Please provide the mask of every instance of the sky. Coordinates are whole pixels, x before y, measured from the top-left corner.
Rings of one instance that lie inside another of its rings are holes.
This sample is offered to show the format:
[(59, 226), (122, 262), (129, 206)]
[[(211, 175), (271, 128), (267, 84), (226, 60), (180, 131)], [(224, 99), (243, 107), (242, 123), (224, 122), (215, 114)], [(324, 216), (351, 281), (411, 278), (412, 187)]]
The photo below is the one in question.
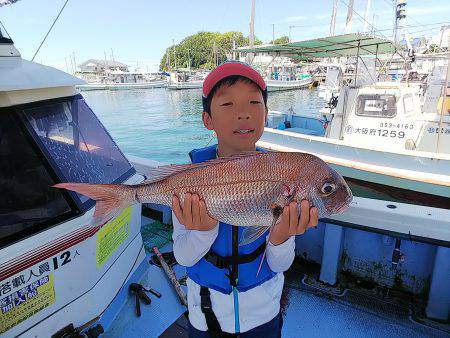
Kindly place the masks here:
[[(138, 66), (155, 72), (165, 51), (173, 42), (178, 43), (188, 36), (201, 31), (227, 32), (233, 30), (248, 34), (251, 8), (251, 0), (164, 0), (70, 0), (35, 59), (35, 61), (67, 71), (71, 71), (73, 60), (78, 64), (91, 58), (102, 59), (112, 57), (133, 67)], [(256, 0), (255, 21), (255, 35), (264, 42), (271, 41), (274, 28), (275, 38), (291, 33), (291, 41), (328, 36), (332, 4), (334, 0)], [(0, 7), (0, 21), (5, 27), (24, 59), (31, 59), (66, 0), (22, 0), (14, 4)], [(428, 36), (439, 32), (437, 23), (445, 22), (450, 25), (450, 0), (407, 0), (407, 17), (402, 23), (413, 37)], [(392, 0), (371, 0), (371, 8), (366, 20), (382, 31), (377, 32), (387, 37), (392, 37), (393, 16)], [(364, 31), (364, 16), (367, 0), (354, 0), (354, 9), (358, 14), (353, 14), (353, 32)], [(344, 34), (348, 0), (338, 0), (338, 12), (335, 34)]]

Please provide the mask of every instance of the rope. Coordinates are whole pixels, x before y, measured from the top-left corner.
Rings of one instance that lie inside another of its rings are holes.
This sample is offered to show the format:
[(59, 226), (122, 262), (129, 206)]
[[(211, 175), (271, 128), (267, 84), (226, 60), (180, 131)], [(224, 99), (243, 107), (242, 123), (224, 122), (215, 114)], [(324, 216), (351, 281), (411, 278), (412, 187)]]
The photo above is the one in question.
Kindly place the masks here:
[(42, 41), (35, 53), (31, 60), (31, 61), (35, 61), (34, 60), (37, 54), (41, 48), (46, 39), (54, 26), (59, 17), (63, 11), (69, 0), (66, 0), (66, 1), (55, 19), (52, 24)]

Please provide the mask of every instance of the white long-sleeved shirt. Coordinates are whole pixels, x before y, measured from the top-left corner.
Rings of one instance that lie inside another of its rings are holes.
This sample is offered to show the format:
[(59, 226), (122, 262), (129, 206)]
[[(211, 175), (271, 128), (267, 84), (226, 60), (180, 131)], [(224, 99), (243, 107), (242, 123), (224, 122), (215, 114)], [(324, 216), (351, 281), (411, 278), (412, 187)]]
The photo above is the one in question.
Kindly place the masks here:
[[(287, 270), (293, 262), (295, 253), (295, 241), (293, 236), (283, 243), (275, 246), (269, 240), (266, 252), (267, 263), (272, 271), (277, 272), (275, 276), (262, 284), (244, 292), (239, 292), (239, 324), (241, 332), (246, 332), (273, 319), (280, 312), (280, 300), (284, 282), (284, 276), (283, 272)], [(175, 257), (179, 264), (189, 267), (197, 263), (209, 250), (218, 235), (219, 225), (209, 231), (187, 230), (172, 212), (174, 230), (173, 235), (173, 248)], [(226, 294), (210, 289), (212, 307), (223, 331), (230, 333), (235, 333), (235, 322), (233, 293)], [(188, 277), (187, 282), (187, 291), (189, 318), (192, 326), (199, 330), (207, 331), (207, 327), (205, 317), (201, 310), (200, 303), (200, 286)]]

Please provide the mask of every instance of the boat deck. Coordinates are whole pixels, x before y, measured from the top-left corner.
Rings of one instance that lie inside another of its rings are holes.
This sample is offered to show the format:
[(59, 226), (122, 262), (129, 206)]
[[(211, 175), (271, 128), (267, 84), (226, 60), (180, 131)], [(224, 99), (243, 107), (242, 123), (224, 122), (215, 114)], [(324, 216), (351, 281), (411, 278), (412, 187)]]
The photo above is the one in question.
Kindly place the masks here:
[[(322, 336), (345, 337), (449, 337), (448, 325), (443, 326), (443, 330), (430, 327), (412, 320), (411, 311), (407, 306), (398, 305), (366, 292), (359, 290), (337, 290), (323, 286), (309, 284), (307, 280), (311, 279), (298, 270), (298, 261), (286, 274), (286, 283), (289, 301), (283, 327), (283, 337), (307, 337)], [(135, 297), (129, 294), (127, 299), (118, 316), (114, 319), (104, 337), (187, 337), (187, 320), (184, 314), (185, 309), (180, 303), (173, 289), (161, 268), (152, 265), (142, 279), (143, 286), (150, 286), (162, 294), (162, 299), (149, 295), (152, 300), (151, 305), (141, 304), (142, 317), (138, 318), (135, 313)], [(185, 268), (175, 265), (174, 269), (179, 279), (185, 275)], [(164, 247), (162, 251), (171, 251), (171, 243)]]

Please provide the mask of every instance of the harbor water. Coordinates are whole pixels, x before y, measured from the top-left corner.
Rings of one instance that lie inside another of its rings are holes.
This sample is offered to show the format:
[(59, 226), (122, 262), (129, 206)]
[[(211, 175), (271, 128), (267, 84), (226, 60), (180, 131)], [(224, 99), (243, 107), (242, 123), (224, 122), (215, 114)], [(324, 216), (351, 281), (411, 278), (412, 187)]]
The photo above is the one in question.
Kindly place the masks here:
[[(200, 89), (174, 91), (163, 88), (150, 89), (114, 91), (92, 91), (82, 92), (87, 102), (94, 111), (124, 153), (142, 157), (166, 163), (185, 163), (189, 162), (188, 152), (195, 148), (200, 148), (216, 141), (212, 136), (212, 132), (204, 127), (201, 118), (202, 106)], [(318, 91), (307, 89), (269, 93), (268, 102), (268, 110), (286, 111), (292, 107), (294, 112), (314, 116), (319, 116), (319, 109), (324, 108), (324, 101), (316, 96)]]

